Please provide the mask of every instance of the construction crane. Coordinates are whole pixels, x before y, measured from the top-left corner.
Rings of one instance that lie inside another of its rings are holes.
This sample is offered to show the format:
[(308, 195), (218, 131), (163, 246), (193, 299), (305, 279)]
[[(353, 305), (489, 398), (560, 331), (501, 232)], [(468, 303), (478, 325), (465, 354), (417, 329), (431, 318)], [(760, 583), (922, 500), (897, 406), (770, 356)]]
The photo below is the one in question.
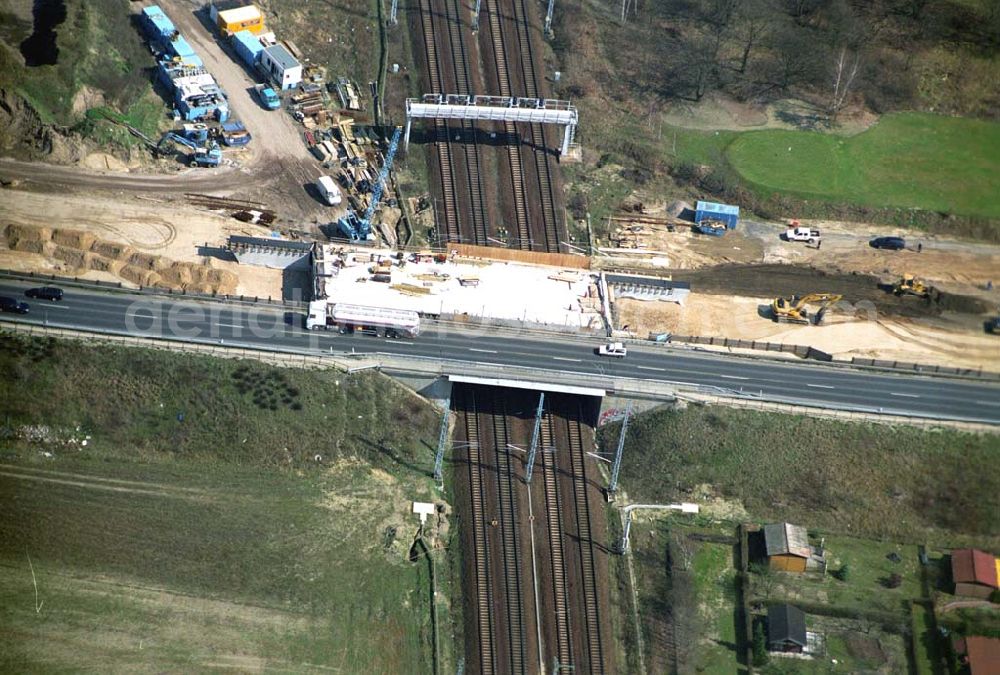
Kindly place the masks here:
[(222, 156), (221, 150), (215, 141), (207, 141), (206, 145), (201, 145), (197, 141), (189, 139), (182, 135), (172, 131), (165, 133), (156, 146), (156, 152), (161, 155), (166, 153), (165, 148), (170, 141), (187, 147), (193, 151), (190, 160), (192, 164), (202, 167), (215, 167), (220, 164)]
[(907, 295), (913, 295), (922, 298), (929, 299), (935, 289), (911, 274), (905, 274), (902, 278), (893, 285), (893, 293), (898, 296)]
[[(821, 322), (826, 311), (830, 306), (841, 300), (843, 296), (838, 294), (817, 293), (800, 296), (792, 296), (791, 298), (777, 297), (771, 302), (771, 318), (777, 322), (811, 324), (817, 325)], [(819, 308), (811, 322), (806, 306), (810, 304), (820, 304)]]
[(372, 225), (371, 221), (382, 197), (386, 181), (387, 181), (398, 146), (402, 131), (402, 127), (396, 127), (388, 147), (384, 163), (374, 187), (369, 205), (360, 218), (355, 211), (351, 210), (337, 222), (338, 229), (352, 241), (367, 240), (375, 239), (371, 233)]

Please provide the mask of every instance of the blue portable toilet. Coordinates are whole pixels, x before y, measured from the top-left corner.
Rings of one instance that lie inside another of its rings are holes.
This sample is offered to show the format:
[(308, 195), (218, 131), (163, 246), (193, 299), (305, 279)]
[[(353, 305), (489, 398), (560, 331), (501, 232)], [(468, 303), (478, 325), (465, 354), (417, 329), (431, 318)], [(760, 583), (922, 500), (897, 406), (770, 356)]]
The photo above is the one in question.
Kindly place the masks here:
[(711, 202), (699, 201), (696, 204), (695, 223), (700, 224), (703, 219), (711, 219), (724, 222), (727, 229), (735, 229), (737, 225), (739, 217), (739, 207), (725, 204)]

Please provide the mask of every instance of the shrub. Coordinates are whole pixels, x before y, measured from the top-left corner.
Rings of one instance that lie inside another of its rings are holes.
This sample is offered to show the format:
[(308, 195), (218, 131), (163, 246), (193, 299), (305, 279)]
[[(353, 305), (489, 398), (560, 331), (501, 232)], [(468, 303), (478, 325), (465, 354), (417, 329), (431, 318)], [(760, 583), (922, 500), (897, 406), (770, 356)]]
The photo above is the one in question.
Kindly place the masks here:
[(762, 667), (767, 664), (769, 659), (763, 622), (763, 620), (759, 620), (754, 624), (752, 649), (753, 657), (753, 665), (756, 667)]

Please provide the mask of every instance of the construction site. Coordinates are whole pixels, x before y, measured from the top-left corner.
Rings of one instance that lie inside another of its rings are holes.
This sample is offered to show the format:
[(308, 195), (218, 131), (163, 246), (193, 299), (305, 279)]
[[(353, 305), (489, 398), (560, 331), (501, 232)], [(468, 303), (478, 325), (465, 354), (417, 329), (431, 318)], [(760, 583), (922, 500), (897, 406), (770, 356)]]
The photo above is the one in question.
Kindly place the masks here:
[[(709, 196), (692, 204), (630, 194), (608, 219), (605, 239), (570, 235), (560, 163), (579, 161), (576, 126), (587, 127), (572, 103), (552, 98), (541, 55), (553, 8), (521, 0), (476, 2), (474, 11), (455, 0), (418, 0), (403, 16), (419, 73), (410, 87), (423, 92), (383, 121), (359, 84), (312, 63), (293, 42), (269, 32), (263, 8), (237, 2), (195, 8), (178, 0), (133, 9), (152, 56), (170, 127), (158, 139), (139, 134), (153, 161), (152, 170), (48, 170), (17, 163), (0, 164), (5, 209), (0, 218), (0, 269), (108, 282), (128, 288), (165, 290), (205, 299), (266, 299), (285, 303), (296, 328), (387, 337), (420, 340), (423, 325), (536, 331), (554, 341), (573, 335), (629, 345), (662, 344), (770, 358), (801, 359), (797, 347), (841, 363), (864, 358), (1000, 372), (1000, 339), (984, 328), (998, 313), (1000, 247), (920, 234), (896, 250), (876, 246), (875, 239), (897, 237), (901, 229), (820, 221), (765, 222)], [(617, 672), (609, 557), (615, 552), (607, 521), (606, 462), (595, 441), (602, 392), (467, 381), (455, 383), (449, 402), (453, 423), (450, 488), (460, 538), (464, 669), (471, 673)], [(404, 192), (395, 169), (411, 145), (425, 154), (427, 179), (419, 195)]]

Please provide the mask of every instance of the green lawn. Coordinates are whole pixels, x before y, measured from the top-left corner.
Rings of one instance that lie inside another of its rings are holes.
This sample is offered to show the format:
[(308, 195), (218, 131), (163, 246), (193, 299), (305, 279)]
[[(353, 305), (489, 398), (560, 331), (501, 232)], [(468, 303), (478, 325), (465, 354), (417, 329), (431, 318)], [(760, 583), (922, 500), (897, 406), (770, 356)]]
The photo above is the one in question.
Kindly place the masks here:
[[(436, 415), (428, 406), (378, 375), (279, 369), (255, 363), (72, 342), (29, 340), (4, 336), (0, 338), (4, 437), (0, 442), (0, 640), (0, 672), (28, 672), (117, 669), (132, 672), (251, 670), (427, 673), (434, 669), (428, 565), (408, 562), (408, 551), (417, 526), (410, 512), (411, 499), (434, 500), (428, 445), (437, 439)], [(452, 634), (448, 600), (453, 582), (446, 560), (438, 555), (439, 624), (445, 636)]]
[(972, 216), (1000, 217), (1000, 195), (997, 191), (997, 180), (1000, 175), (1000, 123), (927, 114), (906, 113), (885, 116), (871, 129), (852, 137), (814, 132), (775, 130), (748, 132), (739, 135), (727, 148), (726, 157), (736, 171), (761, 191), (787, 193), (804, 198), (857, 203), (882, 207), (918, 208)]
[[(734, 512), (726, 516), (736, 519), (743, 510), (759, 521), (788, 520), (821, 531), (902, 542), (1000, 547), (1000, 526), (995, 517), (1000, 486), (1000, 473), (994, 470), (1000, 446), (1000, 437), (941, 430), (923, 430), (911, 427), (839, 422), (789, 415), (692, 405), (683, 411), (661, 409), (636, 416), (629, 425), (621, 474), (621, 484), (635, 502), (699, 501), (711, 507), (706, 497), (722, 497)], [(608, 424), (598, 431), (600, 446), (608, 450), (617, 444), (620, 424)]]

